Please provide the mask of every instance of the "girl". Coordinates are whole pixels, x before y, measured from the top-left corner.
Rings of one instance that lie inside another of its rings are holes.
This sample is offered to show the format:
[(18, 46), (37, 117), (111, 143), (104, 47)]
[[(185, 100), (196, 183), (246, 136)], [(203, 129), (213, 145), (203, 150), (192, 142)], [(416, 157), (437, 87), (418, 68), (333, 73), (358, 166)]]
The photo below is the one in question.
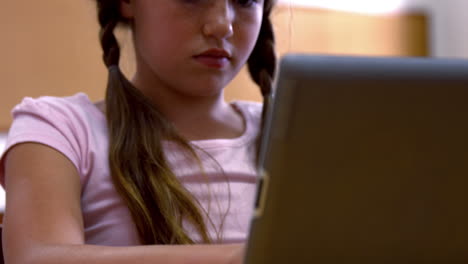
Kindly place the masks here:
[[(105, 101), (94, 104), (83, 94), (62, 98), (53, 97), (27, 98), (13, 110), (14, 119), (0, 170), (0, 176), (7, 192), (6, 216), (4, 223), (4, 249), (6, 263), (241, 263), (243, 244), (246, 239), (255, 190), (256, 146), (261, 128), (261, 108), (259, 104), (243, 102), (226, 103), (223, 98), (223, 89), (247, 62), (253, 80), (260, 86), (264, 97), (269, 97), (275, 68), (272, 25), (269, 18), (273, 3), (269, 0), (97, 0), (100, 34), (105, 64), (109, 70), (109, 79)], [(132, 29), (136, 56), (136, 72), (131, 81), (127, 80), (119, 69), (119, 47), (113, 32), (120, 23)]]

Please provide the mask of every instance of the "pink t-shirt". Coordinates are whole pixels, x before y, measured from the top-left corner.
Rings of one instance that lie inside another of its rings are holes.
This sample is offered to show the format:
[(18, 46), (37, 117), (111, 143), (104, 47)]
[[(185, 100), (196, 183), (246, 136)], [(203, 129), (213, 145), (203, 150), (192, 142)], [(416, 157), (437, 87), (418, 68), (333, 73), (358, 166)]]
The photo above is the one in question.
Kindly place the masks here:
[[(43, 97), (36, 99), (26, 98), (12, 110), (14, 121), (9, 131), (5, 152), (14, 145), (23, 142), (38, 142), (49, 146), (63, 153), (75, 166), (81, 178), (81, 203), (86, 244), (118, 246), (139, 245), (137, 232), (129, 211), (116, 191), (110, 178), (108, 164), (108, 137), (105, 116), (89, 99), (85, 94), (80, 93), (70, 97)], [(164, 146), (164, 150), (171, 166), (185, 187), (193, 193), (209, 216), (214, 225), (207, 224), (212, 238), (216, 239), (221, 233), (222, 243), (242, 242), (246, 239), (253, 210), (256, 180), (255, 151), (260, 122), (261, 104), (241, 101), (231, 103), (244, 117), (246, 129), (243, 135), (238, 138), (192, 141), (193, 145), (203, 150), (198, 152), (203, 164), (205, 175), (201, 174), (198, 167), (179, 154), (177, 148), (168, 142)], [(184, 226), (195, 241), (200, 241), (197, 235), (189, 225)], [(0, 166), (0, 181), (4, 181), (4, 167)], [(4, 163), (2, 157), (0, 164)]]

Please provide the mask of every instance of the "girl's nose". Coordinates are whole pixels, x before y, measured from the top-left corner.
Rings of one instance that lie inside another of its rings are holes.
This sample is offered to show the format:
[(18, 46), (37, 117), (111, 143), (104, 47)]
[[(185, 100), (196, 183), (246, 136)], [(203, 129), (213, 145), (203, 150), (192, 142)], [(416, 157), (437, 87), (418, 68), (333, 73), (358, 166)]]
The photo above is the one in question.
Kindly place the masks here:
[(210, 10), (206, 14), (206, 18), (205, 22), (203, 26), (203, 34), (209, 37), (213, 37), (219, 39), (223, 39), (231, 37), (233, 34), (234, 11), (232, 7), (228, 1), (221, 0), (217, 0)]

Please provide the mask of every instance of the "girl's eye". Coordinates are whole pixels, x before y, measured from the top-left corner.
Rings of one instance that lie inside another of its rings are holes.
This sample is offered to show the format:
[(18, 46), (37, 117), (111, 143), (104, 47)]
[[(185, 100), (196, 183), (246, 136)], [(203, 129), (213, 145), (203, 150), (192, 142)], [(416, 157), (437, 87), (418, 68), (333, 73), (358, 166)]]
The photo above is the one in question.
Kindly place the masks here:
[(186, 4), (197, 4), (203, 1), (201, 0), (182, 0), (180, 1)]
[(253, 5), (254, 4), (259, 2), (259, 0), (236, 0), (236, 2), (240, 5), (244, 7), (249, 7)]

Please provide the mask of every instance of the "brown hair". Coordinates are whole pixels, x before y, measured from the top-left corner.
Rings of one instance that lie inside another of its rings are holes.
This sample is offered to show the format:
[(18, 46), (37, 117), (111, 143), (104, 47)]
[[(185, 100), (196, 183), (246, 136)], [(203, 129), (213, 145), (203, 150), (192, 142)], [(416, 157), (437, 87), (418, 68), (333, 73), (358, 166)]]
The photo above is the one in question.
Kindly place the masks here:
[[(101, 27), (100, 34), (100, 40), (103, 51), (103, 59), (109, 70), (109, 75), (106, 96), (106, 111), (109, 133), (109, 164), (113, 182), (129, 209), (137, 229), (142, 244), (192, 244), (193, 242), (182, 226), (182, 220), (187, 221), (194, 226), (205, 243), (211, 242), (203, 215), (197, 200), (184, 188), (170, 168), (163, 151), (162, 144), (163, 139), (175, 142), (191, 155), (196, 157), (195, 152), (187, 140), (178, 135), (172, 126), (146, 97), (127, 80), (119, 68), (120, 50), (114, 31), (119, 23), (128, 24), (129, 22), (120, 15), (120, 0), (97, 0), (99, 22)], [(269, 99), (276, 65), (276, 59), (274, 47), (274, 36), (270, 16), (273, 5), (273, 0), (264, 0), (264, 13), (259, 37), (255, 47), (248, 61), (248, 66), (252, 79), (260, 86), (263, 97)], [(264, 112), (268, 104), (264, 102)]]

